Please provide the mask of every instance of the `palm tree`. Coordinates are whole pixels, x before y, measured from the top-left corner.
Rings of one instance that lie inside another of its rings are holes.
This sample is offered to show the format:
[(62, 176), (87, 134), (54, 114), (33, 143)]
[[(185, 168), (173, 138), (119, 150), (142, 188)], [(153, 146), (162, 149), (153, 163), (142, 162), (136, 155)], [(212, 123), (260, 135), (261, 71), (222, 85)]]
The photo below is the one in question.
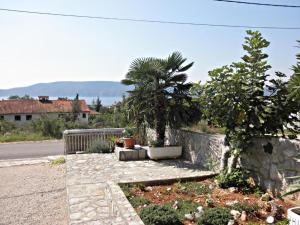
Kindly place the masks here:
[(192, 67), (193, 62), (183, 66), (186, 60), (179, 52), (175, 52), (165, 59), (153, 58), (139, 58), (133, 61), (126, 76), (126, 79), (122, 80), (122, 83), (126, 85), (133, 85), (135, 90), (129, 91), (128, 107), (132, 117), (137, 126), (145, 123), (151, 128), (155, 129), (157, 141), (162, 145), (164, 144), (166, 125), (172, 128), (178, 128), (183, 125), (191, 123), (198, 119), (200, 114), (198, 108), (192, 100), (189, 91), (193, 84), (187, 82), (187, 75), (185, 72)]
[[(289, 92), (290, 92), (289, 97), (295, 99), (300, 105), (300, 54), (299, 52), (296, 56), (297, 60), (297, 64), (294, 66), (293, 67), (294, 74), (291, 77), (288, 84)], [(300, 41), (298, 41), (299, 45), (300, 48)]]

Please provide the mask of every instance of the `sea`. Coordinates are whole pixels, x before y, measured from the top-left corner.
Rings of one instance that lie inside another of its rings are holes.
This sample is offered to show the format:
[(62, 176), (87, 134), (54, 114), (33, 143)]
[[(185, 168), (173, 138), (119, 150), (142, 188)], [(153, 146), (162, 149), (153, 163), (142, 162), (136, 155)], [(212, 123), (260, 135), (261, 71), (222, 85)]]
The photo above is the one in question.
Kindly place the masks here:
[[(112, 97), (99, 97), (103, 106), (110, 106), (117, 102), (122, 100), (122, 96), (114, 96)], [(96, 102), (97, 97), (85, 96), (79, 96), (79, 99), (81, 99), (85, 100), (88, 105), (91, 105), (93, 102), (94, 99)], [(49, 99), (51, 100), (55, 100), (59, 97), (57, 96), (49, 96)], [(0, 96), (0, 100), (4, 100), (8, 99), (8, 96)], [(62, 97), (67, 97), (69, 99), (74, 99), (74, 96), (64, 96)], [(31, 97), (36, 99), (39, 97), (35, 96), (31, 96)]]

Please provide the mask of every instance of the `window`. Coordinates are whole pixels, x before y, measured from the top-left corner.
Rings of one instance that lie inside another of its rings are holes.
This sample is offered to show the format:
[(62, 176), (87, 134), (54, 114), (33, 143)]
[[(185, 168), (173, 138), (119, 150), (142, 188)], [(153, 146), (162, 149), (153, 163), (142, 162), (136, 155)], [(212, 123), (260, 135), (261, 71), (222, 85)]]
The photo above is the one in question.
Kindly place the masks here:
[(15, 115), (15, 121), (21, 121), (21, 115)]
[(83, 113), (82, 116), (82, 118), (86, 118), (86, 113)]
[(4, 120), (4, 116), (2, 114), (0, 117), (0, 120)]
[(32, 115), (26, 115), (26, 119), (27, 121), (32, 120)]

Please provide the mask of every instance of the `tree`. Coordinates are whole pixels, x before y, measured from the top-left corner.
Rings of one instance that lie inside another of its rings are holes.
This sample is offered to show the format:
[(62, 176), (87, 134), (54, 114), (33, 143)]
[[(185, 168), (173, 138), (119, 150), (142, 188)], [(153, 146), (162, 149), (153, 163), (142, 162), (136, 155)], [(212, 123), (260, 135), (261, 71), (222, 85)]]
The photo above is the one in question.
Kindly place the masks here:
[(8, 97), (9, 100), (32, 100), (34, 99), (30, 96), (26, 94), (25, 95), (21, 97), (18, 95), (13, 95)]
[(215, 69), (209, 72), (210, 80), (204, 85), (198, 85), (200, 96), (200, 101), (206, 119), (219, 126), (226, 128), (225, 133), (225, 144), (229, 147), (222, 153), (221, 166), (221, 171), (229, 173), (237, 166), (237, 162), (240, 154), (248, 149), (254, 137), (263, 136), (267, 134), (277, 134), (280, 129), (283, 133), (283, 128), (288, 124), (292, 125), (295, 118), (290, 116), (297, 109), (292, 102), (287, 101), (287, 84), (283, 80), (284, 74), (277, 72), (274, 79), (270, 80), (270, 84), (267, 87), (269, 94), (265, 93), (268, 75), (267, 72), (271, 67), (267, 62), (268, 55), (262, 51), (268, 47), (270, 43), (262, 37), (261, 33), (257, 31), (248, 31), (243, 48), (246, 52), (241, 61), (230, 65)]
[(193, 103), (189, 91), (193, 84), (186, 82), (187, 78), (187, 74), (185, 72), (192, 67), (193, 63), (191, 63), (184, 65), (186, 61), (179, 52), (175, 52), (165, 59), (153, 58), (139, 58), (133, 61), (126, 76), (126, 79), (122, 80), (122, 83), (126, 85), (133, 85), (135, 90), (129, 91), (128, 104), (129, 117), (133, 120), (137, 127), (146, 126), (155, 129), (157, 141), (162, 145), (164, 144), (166, 126), (170, 126), (172, 128), (179, 128), (180, 126), (189, 124), (200, 118), (199, 117), (199, 110), (195, 103)]
[(100, 110), (102, 106), (101, 99), (100, 101), (99, 96), (96, 100), (95, 105), (95, 110), (98, 112), (100, 112)]
[[(289, 91), (289, 97), (295, 100), (300, 106), (300, 54), (299, 52), (296, 56), (297, 60), (297, 64), (294, 66), (293, 67), (293, 72), (294, 72), (289, 81), (288, 87)], [(298, 46), (300, 49), (300, 39), (298, 42), (299, 46)]]
[(72, 107), (71, 112), (72, 114), (71, 119), (72, 121), (76, 121), (78, 117), (79, 111), (80, 113), (80, 107), (79, 96), (77, 93), (76, 96), (74, 100), (72, 102)]

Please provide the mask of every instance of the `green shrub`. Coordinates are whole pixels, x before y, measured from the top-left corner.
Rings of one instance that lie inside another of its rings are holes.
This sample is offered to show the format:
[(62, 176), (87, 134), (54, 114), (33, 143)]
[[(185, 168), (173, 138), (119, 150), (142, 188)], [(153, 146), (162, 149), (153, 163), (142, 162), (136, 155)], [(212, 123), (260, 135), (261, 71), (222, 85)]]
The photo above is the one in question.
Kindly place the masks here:
[(112, 151), (110, 147), (108, 142), (101, 140), (97, 140), (99, 141), (95, 141), (87, 150), (87, 152), (92, 153), (110, 153)]
[(186, 182), (184, 183), (176, 183), (176, 188), (179, 193), (181, 193), (189, 195), (193, 193), (195, 193), (197, 195), (201, 195), (210, 194), (211, 192), (211, 191), (208, 186), (197, 182)]
[(131, 204), (133, 208), (137, 208), (137, 207), (145, 205), (149, 205), (150, 203), (150, 201), (142, 197), (132, 196), (130, 197), (128, 198), (130, 199), (128, 199)]
[(65, 159), (62, 155), (62, 157), (60, 157), (50, 162), (50, 165), (53, 166), (63, 164), (67, 161)]
[(221, 174), (218, 176), (217, 177), (218, 184), (220, 188), (224, 188), (236, 187), (243, 192), (250, 192), (250, 188), (248, 183), (247, 180), (249, 177), (247, 173), (244, 170), (240, 169), (236, 169), (231, 172), (233, 173), (225, 174)]
[(185, 219), (184, 216), (186, 214), (188, 214), (196, 211), (198, 206), (200, 206), (196, 204), (191, 201), (183, 200), (178, 200), (178, 209), (176, 211), (180, 220), (183, 221)]
[(41, 118), (38, 119), (32, 122), (32, 127), (34, 132), (40, 133), (44, 136), (46, 136), (60, 139), (61, 137), (62, 139), (62, 135), (64, 128), (64, 120), (60, 118), (61, 119), (51, 119), (46, 115), (42, 115)]
[(183, 224), (180, 220), (175, 210), (168, 206), (153, 205), (142, 209), (140, 212), (140, 216), (143, 221), (146, 225), (181, 225)]
[(197, 225), (227, 225), (229, 220), (233, 219), (230, 213), (230, 210), (226, 208), (208, 208), (210, 209), (206, 209), (203, 214), (199, 219), (197, 222)]
[(130, 184), (120, 184), (120, 186), (127, 199), (129, 199), (129, 198), (134, 196), (132, 192), (131, 191), (132, 185)]
[(240, 212), (244, 211), (248, 214), (256, 214), (257, 211), (258, 213), (259, 207), (257, 204), (241, 203), (237, 203), (233, 205), (228, 208), (236, 210)]

